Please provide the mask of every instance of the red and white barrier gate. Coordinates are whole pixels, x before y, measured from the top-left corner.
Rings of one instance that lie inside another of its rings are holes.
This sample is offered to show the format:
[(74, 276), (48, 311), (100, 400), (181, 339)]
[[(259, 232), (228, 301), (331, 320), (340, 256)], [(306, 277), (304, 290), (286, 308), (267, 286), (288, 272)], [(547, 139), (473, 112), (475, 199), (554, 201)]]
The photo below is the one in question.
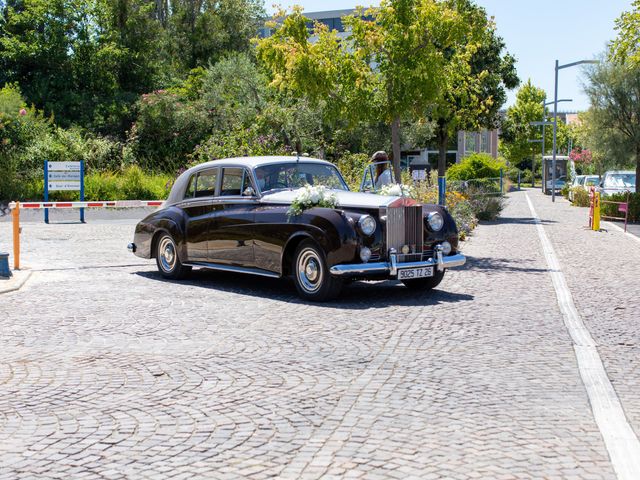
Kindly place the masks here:
[(124, 200), (120, 201), (93, 201), (71, 202), (12, 202), (9, 206), (10, 209), (40, 209), (49, 208), (58, 209), (81, 208), (125, 208), (148, 207), (158, 207), (162, 205), (163, 201), (159, 200)]
[(92, 201), (70, 202), (10, 202), (9, 207), (12, 211), (13, 235), (14, 269), (19, 271), (20, 267), (20, 235), (21, 231), (20, 224), (20, 209), (43, 209), (47, 208), (58, 209), (83, 208), (128, 208), (151, 207), (160, 207), (164, 202), (160, 200), (122, 200), (120, 201)]

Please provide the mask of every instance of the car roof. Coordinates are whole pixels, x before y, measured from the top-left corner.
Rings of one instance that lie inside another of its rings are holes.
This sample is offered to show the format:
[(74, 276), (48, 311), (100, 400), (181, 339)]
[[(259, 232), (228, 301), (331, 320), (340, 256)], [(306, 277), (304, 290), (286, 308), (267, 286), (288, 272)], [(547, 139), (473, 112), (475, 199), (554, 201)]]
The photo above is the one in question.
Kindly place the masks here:
[(636, 172), (632, 170), (610, 170), (606, 172), (605, 171), (605, 175), (610, 174), (636, 174)]
[(175, 181), (168, 198), (165, 203), (168, 205), (176, 203), (183, 199), (190, 178), (194, 173), (216, 167), (236, 167), (253, 169), (260, 166), (281, 163), (288, 163), (298, 161), (306, 163), (313, 163), (325, 165), (333, 165), (332, 163), (324, 160), (302, 156), (256, 156), (252, 157), (237, 157), (213, 160), (199, 164), (190, 168), (181, 174)]
[(315, 163), (333, 165), (332, 163), (324, 160), (303, 156), (295, 156), (265, 156), (243, 157), (236, 157), (214, 160), (200, 164), (194, 167), (193, 170), (197, 170), (221, 166), (238, 166), (251, 168), (255, 168), (264, 165), (277, 163), (297, 161), (309, 163)]

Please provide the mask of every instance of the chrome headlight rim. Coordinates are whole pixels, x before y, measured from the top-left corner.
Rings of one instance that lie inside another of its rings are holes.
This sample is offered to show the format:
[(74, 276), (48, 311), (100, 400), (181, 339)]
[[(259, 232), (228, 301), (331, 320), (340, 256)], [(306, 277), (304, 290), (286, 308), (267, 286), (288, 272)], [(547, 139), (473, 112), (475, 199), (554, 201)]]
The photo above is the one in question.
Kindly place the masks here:
[(441, 230), (444, 226), (444, 217), (438, 212), (430, 212), (427, 216), (427, 224), (432, 231), (437, 232)]
[(358, 227), (361, 233), (366, 236), (371, 236), (375, 231), (377, 227), (377, 223), (375, 219), (371, 215), (365, 214), (360, 217), (358, 221)]

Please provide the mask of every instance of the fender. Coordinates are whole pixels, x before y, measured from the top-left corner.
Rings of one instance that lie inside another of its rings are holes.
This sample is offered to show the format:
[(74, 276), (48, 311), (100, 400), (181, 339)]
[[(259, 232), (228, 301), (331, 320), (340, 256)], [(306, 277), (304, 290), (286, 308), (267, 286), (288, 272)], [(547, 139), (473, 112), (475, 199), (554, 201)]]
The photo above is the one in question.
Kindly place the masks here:
[(287, 255), (292, 244), (297, 244), (302, 238), (309, 238), (313, 240), (323, 249), (329, 267), (340, 263), (349, 262), (355, 259), (359, 240), (356, 231), (341, 212), (331, 209), (325, 209), (315, 208), (305, 212), (301, 217), (300, 221), (295, 224), (296, 230), (287, 240), (281, 252), (281, 263), (284, 272), (286, 269)]

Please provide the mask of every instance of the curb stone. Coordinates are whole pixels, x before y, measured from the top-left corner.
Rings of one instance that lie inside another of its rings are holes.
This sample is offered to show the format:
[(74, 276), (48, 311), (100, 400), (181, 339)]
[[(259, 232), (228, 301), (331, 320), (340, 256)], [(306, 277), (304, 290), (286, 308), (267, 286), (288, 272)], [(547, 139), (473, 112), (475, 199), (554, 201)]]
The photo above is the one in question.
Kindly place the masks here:
[(18, 290), (23, 286), (30, 277), (32, 273), (32, 270), (12, 270), (13, 276), (8, 279), (0, 279), (0, 294), (7, 293)]

